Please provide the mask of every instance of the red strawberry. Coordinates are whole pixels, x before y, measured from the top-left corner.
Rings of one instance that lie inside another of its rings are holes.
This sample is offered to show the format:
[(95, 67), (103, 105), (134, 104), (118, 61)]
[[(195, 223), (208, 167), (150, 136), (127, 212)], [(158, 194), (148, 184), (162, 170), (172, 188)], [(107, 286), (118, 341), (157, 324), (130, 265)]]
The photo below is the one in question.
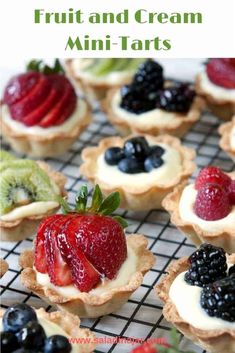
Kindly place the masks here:
[(231, 62), (227, 62), (223, 59), (211, 59), (207, 65), (206, 70), (208, 76), (210, 80), (210, 81), (219, 86), (224, 87), (230, 89), (234, 89), (235, 87), (235, 68), (234, 64), (231, 64)]
[[(157, 344), (152, 341), (147, 341), (133, 349), (131, 353), (156, 353), (158, 352), (157, 348)], [(166, 341), (163, 337), (161, 340), (161, 344), (159, 341), (159, 345), (163, 346), (164, 347), (171, 347)], [(175, 353), (177, 353), (176, 351)]]
[(200, 188), (197, 194), (196, 201), (195, 200), (194, 210), (197, 216), (204, 220), (211, 221), (219, 220), (225, 217), (230, 213), (231, 207), (229, 202), (228, 193), (218, 184), (214, 184), (206, 184)]
[(231, 183), (231, 178), (220, 170), (219, 168), (213, 166), (209, 166), (204, 168), (203, 168), (200, 172), (197, 178), (196, 177), (195, 188), (198, 190), (206, 184), (210, 183), (214, 183), (218, 184), (227, 191)]
[(234, 205), (235, 205), (235, 180), (233, 180), (230, 185), (229, 190), (229, 199), (231, 204)]

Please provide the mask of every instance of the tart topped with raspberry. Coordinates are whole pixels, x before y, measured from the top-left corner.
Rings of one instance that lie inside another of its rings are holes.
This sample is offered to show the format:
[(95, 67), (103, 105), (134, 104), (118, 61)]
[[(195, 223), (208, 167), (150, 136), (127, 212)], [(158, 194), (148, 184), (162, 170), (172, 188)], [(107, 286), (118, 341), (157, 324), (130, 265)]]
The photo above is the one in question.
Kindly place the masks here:
[(223, 248), (204, 243), (190, 256), (182, 258), (174, 262), (167, 270), (167, 274), (156, 287), (157, 294), (164, 303), (163, 314), (167, 321), (171, 322), (180, 331), (193, 342), (209, 352), (216, 353), (226, 352), (231, 353), (235, 352), (235, 254), (227, 255)]
[(196, 89), (197, 93), (205, 99), (208, 107), (215, 115), (224, 120), (230, 120), (235, 113), (235, 58), (213, 58), (215, 59), (210, 59), (205, 68), (197, 77), (196, 82)]
[(218, 130), (221, 137), (219, 144), (222, 150), (223, 149), (235, 162), (235, 116), (234, 114), (232, 121), (226, 123), (221, 125)]
[(16, 151), (35, 157), (46, 157), (64, 153), (72, 144), (91, 120), (89, 107), (85, 100), (76, 95), (74, 88), (64, 73), (63, 69), (58, 60), (55, 60), (54, 67), (50, 67), (42, 62), (33, 60), (27, 65), (27, 71), (11, 78), (5, 88), (1, 104), (1, 116), (2, 134)]
[(88, 190), (86, 186), (82, 187), (76, 198), (75, 210), (71, 210), (65, 202), (62, 203), (65, 214), (59, 214), (46, 218), (39, 226), (36, 238), (34, 251), (26, 251), (21, 255), (20, 264), (24, 269), (21, 276), (23, 285), (51, 304), (55, 305), (62, 310), (74, 313), (82, 317), (96, 317), (110, 313), (117, 310), (141, 284), (144, 274), (154, 265), (154, 255), (146, 249), (148, 241), (141, 235), (133, 235), (125, 236), (124, 229), (127, 224), (120, 216), (109, 216), (119, 205), (121, 196), (116, 192), (104, 199), (98, 184), (94, 190), (91, 205), (87, 207)]
[(168, 195), (163, 201), (163, 206), (171, 215), (171, 221), (197, 245), (205, 241), (215, 245), (222, 246), (228, 253), (235, 252), (235, 172), (227, 174), (217, 167), (209, 166), (201, 170), (194, 184), (187, 185), (184, 183), (176, 187), (172, 193)]
[(195, 168), (193, 161), (195, 155), (194, 151), (186, 147), (182, 146), (180, 140), (173, 136), (165, 135), (155, 137), (148, 135), (132, 135), (126, 138), (116, 137), (111, 137), (101, 140), (98, 146), (85, 148), (82, 152), (82, 158), (84, 162), (80, 168), (81, 174), (94, 184), (98, 183), (105, 194), (115, 191), (121, 192), (121, 207), (136, 211), (144, 211), (161, 207), (161, 203), (164, 197), (180, 182), (187, 179), (191, 175)]
[[(0, 310), (1, 342), (1, 351), (4, 353), (28, 353), (32, 352), (39, 353), (92, 353), (95, 347), (95, 337), (90, 330), (80, 328), (80, 321), (78, 317), (68, 313), (62, 313), (57, 311), (48, 313), (42, 308), (38, 309), (37, 310), (24, 303), (19, 303), (9, 307), (7, 310)], [(79, 345), (79, 339), (81, 343)]]
[(110, 91), (103, 103), (104, 110), (107, 114), (110, 121), (122, 135), (127, 135), (132, 132), (141, 133), (146, 133), (152, 135), (158, 135), (163, 133), (167, 133), (180, 137), (199, 119), (203, 105), (203, 100), (197, 97), (192, 86), (186, 83), (178, 84), (166, 81), (163, 74), (163, 69), (156, 61), (149, 59), (140, 65), (131, 83), (116, 89)]

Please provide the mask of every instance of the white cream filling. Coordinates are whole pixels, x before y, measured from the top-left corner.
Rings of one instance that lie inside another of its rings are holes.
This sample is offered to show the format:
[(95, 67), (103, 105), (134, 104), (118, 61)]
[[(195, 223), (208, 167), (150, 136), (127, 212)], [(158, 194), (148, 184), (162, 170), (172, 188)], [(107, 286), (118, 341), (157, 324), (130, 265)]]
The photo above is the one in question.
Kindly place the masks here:
[(200, 299), (202, 288), (197, 286), (192, 286), (185, 282), (184, 277), (185, 272), (183, 272), (177, 276), (173, 282), (170, 288), (169, 295), (171, 300), (176, 307), (177, 311), (179, 315), (182, 319), (198, 329), (207, 330), (231, 329), (235, 329), (235, 323), (223, 320), (219, 318), (214, 317), (210, 317), (206, 312), (200, 305)]
[(2, 105), (2, 118), (5, 124), (9, 126), (12, 130), (18, 133), (25, 133), (27, 130), (27, 134), (31, 135), (52, 136), (56, 133), (67, 133), (71, 131), (82, 121), (84, 117), (87, 112), (87, 105), (85, 101), (81, 99), (78, 99), (76, 109), (72, 114), (63, 124), (46, 128), (43, 128), (39, 126), (34, 126), (28, 127), (21, 123), (11, 118), (11, 116), (7, 105)]
[(235, 102), (235, 89), (230, 89), (218, 86), (212, 82), (210, 80), (207, 75), (205, 71), (200, 74), (201, 82), (200, 80), (201, 87), (205, 92), (210, 94), (216, 99), (225, 99), (232, 102)]
[(232, 151), (235, 151), (235, 123), (234, 125), (231, 132), (230, 139), (230, 144)]
[(195, 189), (194, 184), (189, 184), (191, 185), (186, 186), (183, 191), (180, 199), (179, 206), (179, 213), (182, 220), (189, 223), (197, 225), (204, 231), (209, 233), (220, 232), (224, 231), (225, 228), (233, 231), (235, 224), (235, 206), (233, 206), (231, 212), (225, 217), (221, 219), (213, 221), (207, 221), (200, 218), (195, 214), (194, 210), (194, 206), (196, 199), (197, 194), (197, 190)]
[(59, 203), (55, 201), (42, 201), (38, 202), (34, 202), (30, 204), (22, 206), (20, 206), (14, 209), (8, 213), (1, 216), (0, 215), (0, 220), (3, 221), (13, 221), (24, 218), (33, 216), (37, 216), (41, 215), (46, 214), (51, 210), (56, 209), (59, 205)]
[[(99, 284), (96, 288), (92, 289), (89, 293), (95, 295), (105, 295), (112, 289), (121, 287), (127, 284), (132, 276), (136, 272), (137, 264), (137, 257), (133, 250), (128, 246), (128, 254), (127, 258), (121, 267), (118, 273), (116, 278), (112, 280), (108, 280), (106, 279)], [(69, 298), (76, 298), (81, 292), (73, 285), (66, 286), (62, 287), (56, 286), (51, 283), (48, 274), (43, 274), (39, 272), (38, 273), (35, 268), (36, 274), (36, 279), (39, 284), (43, 286), (51, 288), (64, 297)]]
[[(165, 144), (161, 143), (156, 143), (165, 149), (165, 152), (161, 158), (163, 159), (164, 163), (158, 168), (156, 168), (151, 171), (147, 173), (128, 174), (120, 171), (117, 166), (111, 166), (106, 163), (104, 156), (104, 154), (100, 155), (97, 161), (96, 179), (97, 178), (110, 185), (118, 187), (125, 186), (130, 188), (139, 186), (140, 187), (147, 185), (150, 187), (156, 185), (163, 185), (167, 183), (176, 177), (182, 172), (182, 168), (181, 157), (177, 150)], [(152, 145), (157, 144), (152, 141), (148, 139), (149, 144)]]

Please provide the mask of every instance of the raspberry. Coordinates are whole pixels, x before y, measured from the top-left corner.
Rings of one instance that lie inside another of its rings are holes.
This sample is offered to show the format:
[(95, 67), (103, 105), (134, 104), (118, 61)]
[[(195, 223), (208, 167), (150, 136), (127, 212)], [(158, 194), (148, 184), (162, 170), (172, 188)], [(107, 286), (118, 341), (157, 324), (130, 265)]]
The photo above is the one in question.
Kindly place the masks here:
[(195, 188), (198, 190), (203, 186), (206, 184), (213, 183), (218, 184), (223, 188), (227, 190), (228, 190), (229, 187), (231, 183), (231, 178), (220, 170), (218, 167), (210, 166), (207, 167), (203, 168), (196, 179)]
[(212, 82), (216, 85), (230, 89), (234, 89), (235, 87), (235, 67), (233, 61), (226, 61), (223, 59), (211, 59), (207, 65), (206, 70), (208, 76), (211, 82)]
[(229, 201), (228, 193), (218, 184), (210, 183), (212, 184), (206, 184), (199, 189), (194, 206), (194, 210), (197, 216), (204, 220), (213, 221), (221, 219), (225, 217), (230, 213), (231, 207)]
[(233, 180), (230, 185), (229, 188), (229, 200), (232, 205), (235, 205), (235, 180)]

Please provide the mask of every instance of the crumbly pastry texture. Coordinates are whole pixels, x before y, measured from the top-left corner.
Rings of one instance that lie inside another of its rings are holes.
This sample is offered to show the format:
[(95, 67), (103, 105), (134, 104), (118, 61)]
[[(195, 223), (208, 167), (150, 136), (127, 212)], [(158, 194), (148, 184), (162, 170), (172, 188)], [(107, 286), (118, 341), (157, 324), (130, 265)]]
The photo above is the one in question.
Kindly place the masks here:
[(78, 315), (80, 317), (87, 317), (92, 318), (97, 317), (111, 313), (115, 311), (123, 305), (127, 301), (130, 296), (142, 283), (144, 274), (154, 265), (155, 259), (152, 253), (147, 248), (147, 240), (144, 236), (131, 234), (127, 238), (127, 244), (135, 253), (138, 260), (136, 272), (132, 276), (127, 284), (121, 287), (109, 289), (109, 291), (101, 294), (92, 294), (84, 292), (81, 292), (73, 298), (68, 298), (64, 297), (53, 289), (40, 285), (36, 280), (36, 274), (33, 265), (34, 258), (33, 251), (25, 250), (20, 257), (20, 264), (24, 269), (21, 275), (21, 281), (24, 286), (52, 305), (56, 305), (60, 310)]
[(0, 258), (0, 278), (3, 277), (3, 276), (7, 271), (9, 267), (8, 263), (4, 260), (5, 259)]
[[(182, 172), (169, 182), (152, 186), (146, 185), (140, 187), (140, 185), (133, 185), (133, 188), (123, 186), (118, 188), (111, 185), (112, 183), (108, 184), (103, 182), (100, 178), (96, 178), (97, 159), (107, 148), (115, 146), (123, 146), (125, 140), (126, 140), (136, 135), (132, 135), (125, 139), (118, 137), (110, 137), (102, 140), (98, 146), (85, 148), (82, 152), (82, 158), (84, 162), (80, 168), (81, 174), (83, 174), (90, 182), (99, 184), (104, 194), (107, 195), (114, 190), (119, 192), (121, 196), (121, 207), (135, 211), (148, 210), (161, 207), (161, 202), (166, 195), (174, 189), (172, 188), (182, 181), (186, 180), (192, 174), (196, 167), (194, 162), (195, 152), (190, 148), (182, 146), (179, 139), (175, 137), (167, 135), (164, 135), (156, 137), (149, 137), (155, 144), (163, 143), (176, 149), (180, 153), (182, 164)], [(144, 136), (148, 139), (148, 135), (140, 135)]]
[(221, 138), (219, 144), (222, 149), (235, 161), (235, 151), (233, 150), (232, 150), (230, 138), (231, 138), (231, 131), (235, 126), (235, 114), (231, 122), (228, 122), (220, 126), (218, 131), (221, 136)]
[[(155, 288), (156, 293), (161, 300), (163, 301), (164, 305), (163, 310), (163, 314), (167, 321), (171, 323), (189, 339), (209, 352), (214, 353), (234, 353), (235, 349), (235, 330), (230, 329), (222, 330), (212, 330), (209, 328), (206, 330), (199, 329), (191, 325), (180, 317), (175, 306), (171, 300), (169, 296), (169, 292), (171, 285), (176, 277), (181, 273), (185, 271), (189, 268), (188, 259), (187, 257), (183, 257), (170, 265), (167, 270), (167, 274)], [(235, 254), (228, 257), (229, 262), (235, 263)], [(189, 314), (190, 316), (190, 309)]]

